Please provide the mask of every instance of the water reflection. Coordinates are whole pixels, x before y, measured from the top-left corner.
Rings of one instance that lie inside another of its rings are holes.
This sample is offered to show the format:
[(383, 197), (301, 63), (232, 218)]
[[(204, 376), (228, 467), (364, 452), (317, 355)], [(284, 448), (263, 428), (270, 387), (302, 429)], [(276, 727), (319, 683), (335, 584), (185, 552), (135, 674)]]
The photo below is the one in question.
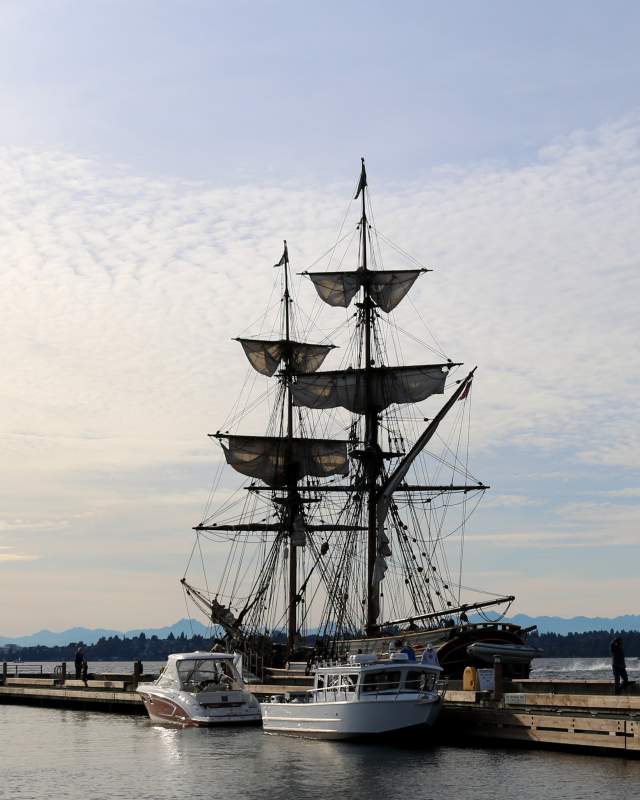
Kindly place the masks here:
[(318, 800), (336, 796), (340, 800), (390, 800), (405, 795), (422, 800), (576, 800), (604, 797), (635, 797), (640, 780), (640, 761), (543, 751), (425, 746), (420, 740), (404, 746), (309, 741), (268, 736), (258, 728), (183, 729), (154, 725), (140, 717), (0, 705), (0, 749), (3, 771), (0, 796), (20, 800), (54, 797), (61, 800), (117, 800), (134, 797), (138, 800), (172, 800), (181, 796), (190, 800), (227, 800), (234, 795), (246, 800)]

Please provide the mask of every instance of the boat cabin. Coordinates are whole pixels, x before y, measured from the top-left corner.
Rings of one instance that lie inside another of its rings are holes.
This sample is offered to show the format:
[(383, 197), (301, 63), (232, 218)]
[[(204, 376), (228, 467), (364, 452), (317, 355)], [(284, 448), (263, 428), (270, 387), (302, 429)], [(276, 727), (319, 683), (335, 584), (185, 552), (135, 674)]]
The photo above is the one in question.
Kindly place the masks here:
[(374, 654), (352, 655), (348, 664), (328, 667), (320, 667), (316, 670), (311, 702), (326, 702), (387, 699), (391, 696), (404, 695), (421, 695), (435, 692), (437, 682), (442, 671), (441, 667), (408, 660), (405, 653), (394, 653), (389, 660), (378, 660)]
[(241, 675), (240, 656), (226, 653), (196, 652), (195, 653), (173, 654), (169, 656), (167, 664), (155, 682), (156, 686), (166, 689), (173, 689), (195, 694), (204, 691), (218, 691), (239, 690), (243, 689), (243, 681)]

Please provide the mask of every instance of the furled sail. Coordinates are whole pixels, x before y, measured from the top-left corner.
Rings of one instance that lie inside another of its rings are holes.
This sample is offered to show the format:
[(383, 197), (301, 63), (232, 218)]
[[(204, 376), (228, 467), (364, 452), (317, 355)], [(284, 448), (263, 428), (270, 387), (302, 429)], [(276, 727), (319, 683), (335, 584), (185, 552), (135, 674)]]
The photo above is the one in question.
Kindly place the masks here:
[(314, 285), (320, 297), (325, 303), (334, 306), (348, 307), (361, 286), (368, 286), (370, 294), (375, 303), (386, 312), (392, 311), (402, 300), (408, 292), (419, 275), (427, 270), (422, 269), (412, 270), (369, 270), (359, 269), (355, 271), (307, 273)]
[(277, 340), (262, 340), (238, 338), (249, 361), (256, 371), (269, 377), (273, 376), (282, 360), (290, 353), (293, 370), (303, 372), (315, 372), (322, 364), (333, 345), (325, 345), (301, 343), (295, 341)]
[(290, 479), (297, 480), (304, 476), (325, 477), (336, 475), (348, 475), (347, 441), (341, 440), (310, 439), (231, 435), (216, 434), (217, 438), (225, 438), (228, 444), (222, 444), (227, 463), (240, 473), (263, 481), (272, 486), (282, 486)]
[(333, 371), (297, 375), (296, 379), (291, 388), (294, 405), (317, 409), (343, 407), (354, 413), (364, 413), (371, 408), (381, 410), (394, 403), (413, 403), (421, 401), (433, 394), (443, 394), (448, 364), (401, 367), (381, 367), (370, 369), (368, 376), (365, 369)]

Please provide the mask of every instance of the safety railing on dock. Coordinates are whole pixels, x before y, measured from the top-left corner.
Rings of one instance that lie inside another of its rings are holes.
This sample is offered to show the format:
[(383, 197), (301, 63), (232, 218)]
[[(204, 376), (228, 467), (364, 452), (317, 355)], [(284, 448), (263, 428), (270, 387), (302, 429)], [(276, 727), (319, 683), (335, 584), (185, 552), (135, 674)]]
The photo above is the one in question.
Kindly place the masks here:
[[(6, 675), (9, 677), (41, 677), (49, 674), (49, 672), (44, 670), (45, 665), (41, 664), (17, 662), (13, 663), (7, 661), (6, 666)], [(51, 664), (46, 666), (50, 668)]]

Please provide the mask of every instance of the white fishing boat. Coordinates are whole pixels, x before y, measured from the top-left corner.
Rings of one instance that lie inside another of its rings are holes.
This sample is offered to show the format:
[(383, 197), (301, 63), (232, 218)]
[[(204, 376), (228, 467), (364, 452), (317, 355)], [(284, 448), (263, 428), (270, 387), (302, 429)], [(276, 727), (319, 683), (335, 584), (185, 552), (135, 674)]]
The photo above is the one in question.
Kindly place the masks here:
[(438, 686), (441, 667), (408, 660), (406, 653), (395, 653), (389, 660), (379, 660), (372, 654), (350, 656), (348, 664), (317, 668), (313, 688), (302, 697), (298, 696), (288, 699), (275, 696), (272, 700), (261, 704), (264, 731), (268, 733), (318, 739), (346, 739), (378, 737), (415, 732), (419, 733), (432, 726), (438, 717), (443, 702)]
[(139, 684), (137, 688), (152, 722), (175, 724), (182, 726), (208, 726), (224, 724), (260, 723), (260, 709), (258, 701), (247, 689), (242, 677), (240, 656), (228, 653), (194, 652), (169, 655), (167, 664), (155, 682)]

